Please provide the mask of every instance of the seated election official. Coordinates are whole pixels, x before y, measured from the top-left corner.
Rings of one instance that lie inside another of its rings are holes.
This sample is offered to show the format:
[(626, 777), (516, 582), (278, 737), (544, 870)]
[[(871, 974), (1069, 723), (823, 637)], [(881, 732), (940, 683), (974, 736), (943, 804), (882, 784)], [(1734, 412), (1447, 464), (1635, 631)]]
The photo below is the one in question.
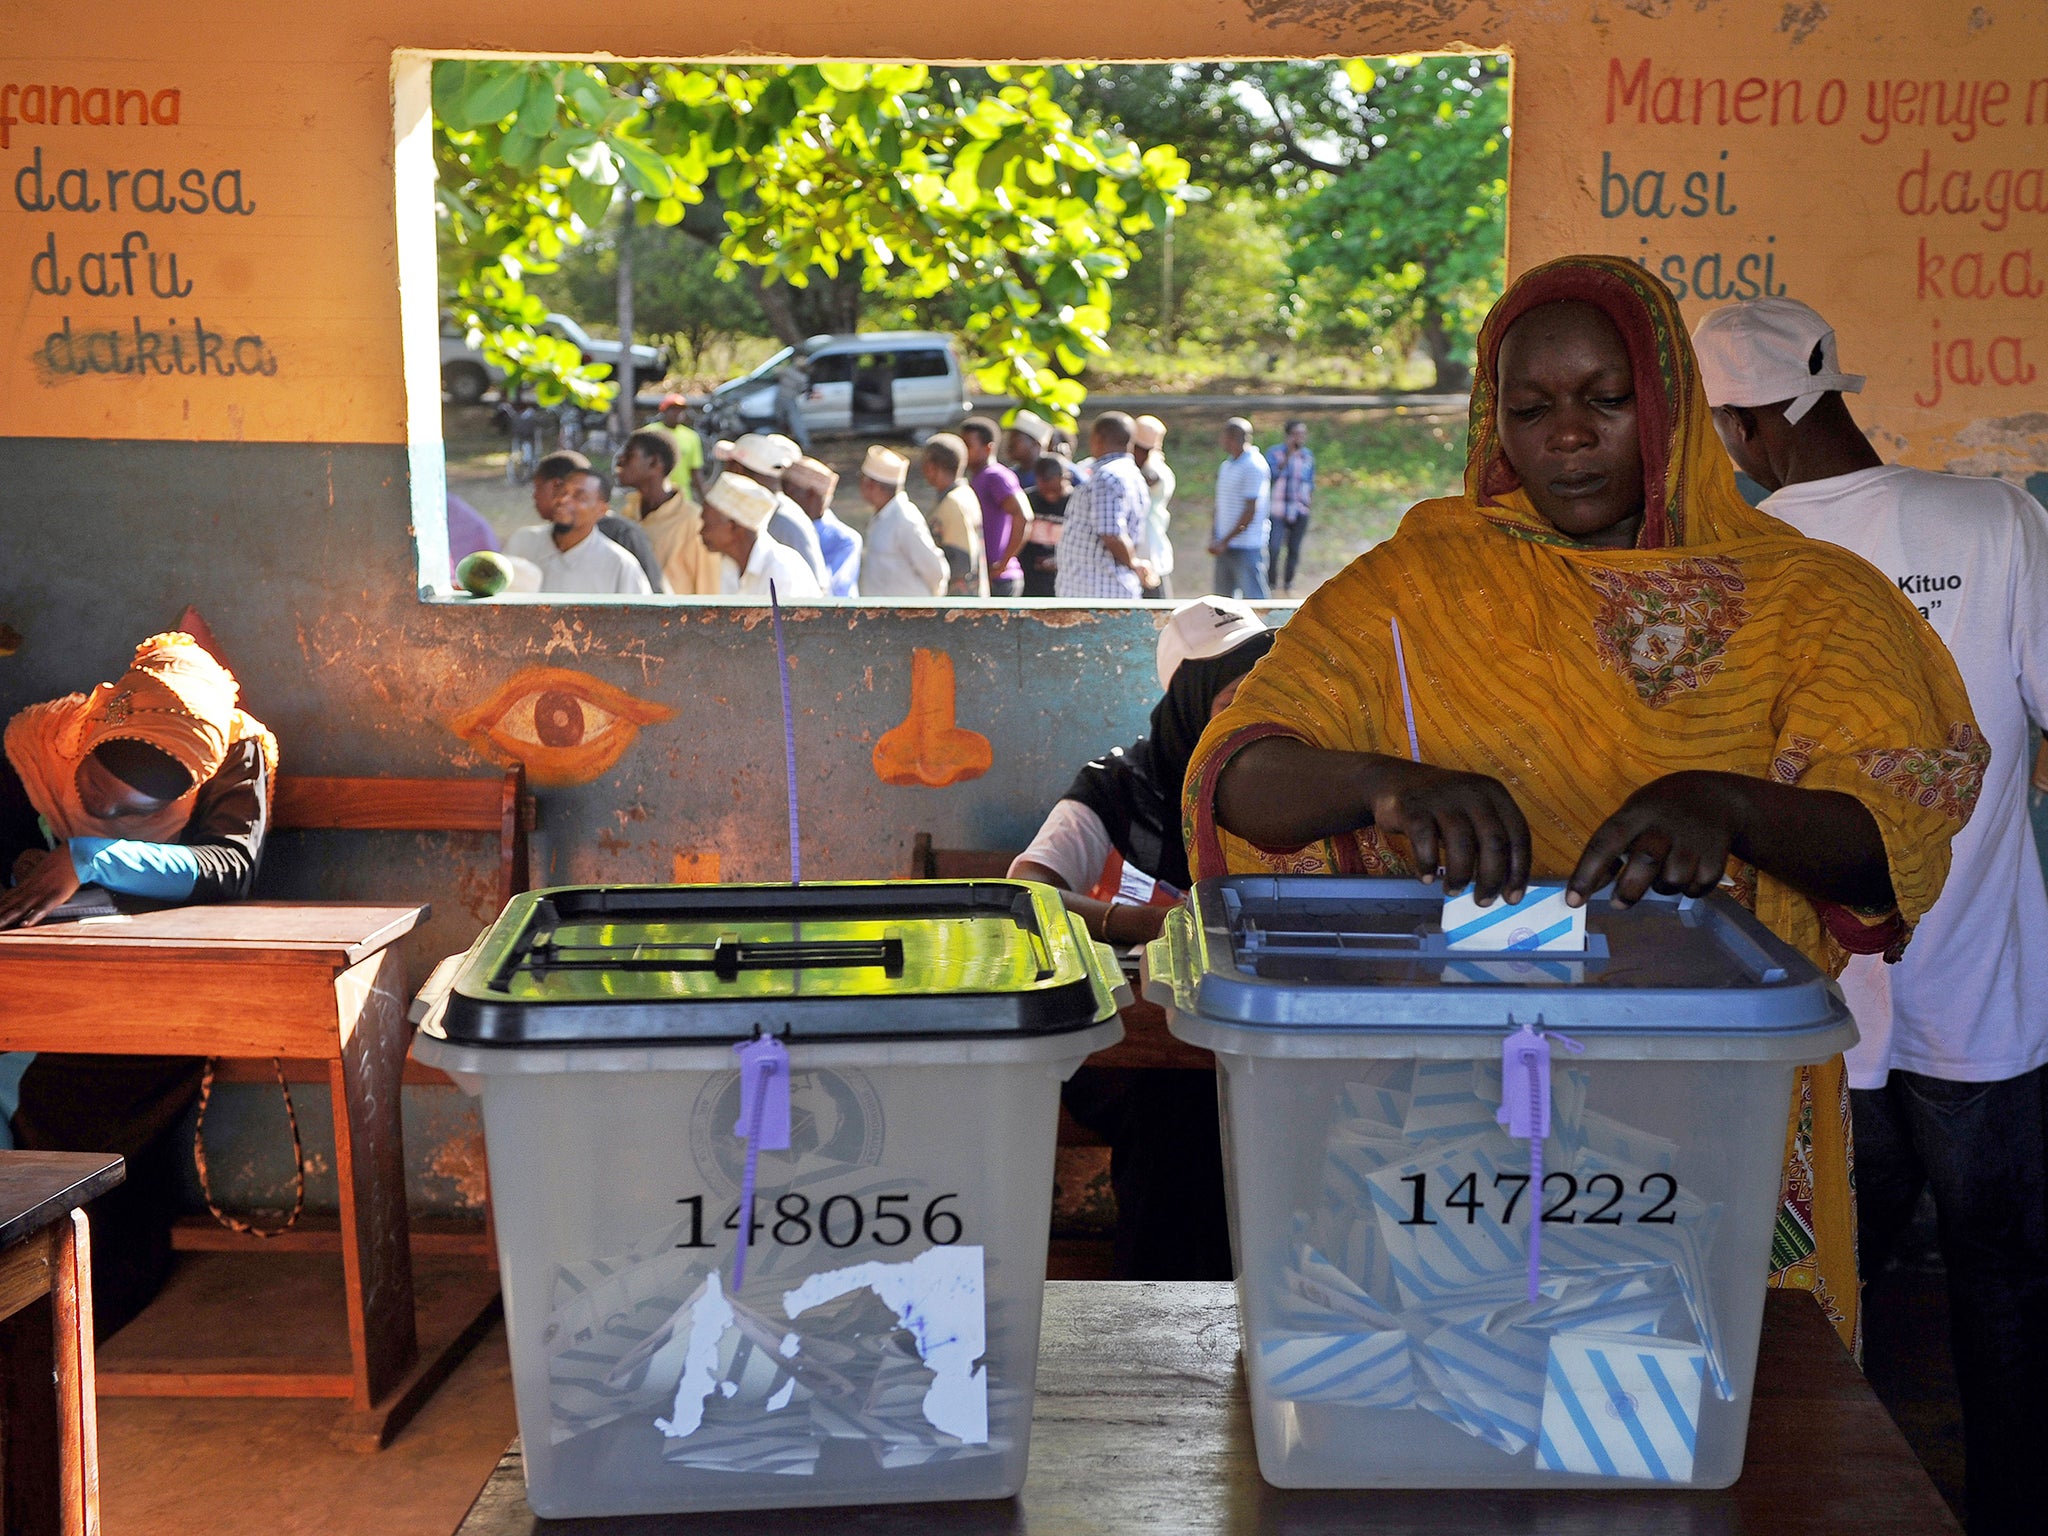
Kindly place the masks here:
[[(174, 904), (234, 900), (248, 896), (260, 861), (277, 761), (276, 741), (262, 725), (236, 707), (237, 681), (189, 635), (172, 631), (142, 643), (128, 672), (110, 684), (23, 709), (7, 723), (0, 773), (0, 870), (12, 871), (14, 885), (0, 892), (0, 929), (37, 924), (88, 884), (129, 897)], [(129, 1160), (127, 1182), (91, 1205), (96, 1319), (102, 1336), (118, 1328), (154, 1295), (170, 1265), (169, 1239), (181, 1169), (191, 1152), (178, 1134), (204, 1066), (198, 1059), (41, 1053), (0, 1080), (19, 1083), (18, 1102), (9, 1105), (14, 1144), (25, 1149), (112, 1152)]]
[[(1121, 949), (1155, 939), (1189, 882), (1180, 818), (1180, 794), (1189, 759), (1208, 722), (1273, 643), (1273, 634), (1243, 602), (1212, 597), (1181, 605), (1159, 638), (1158, 669), (1165, 695), (1153, 709), (1148, 735), (1086, 764), (1008, 874), (1053, 885), (1096, 937)], [(1214, 1073), (1206, 1070), (1131, 1070), (1082, 1067), (1062, 1090), (1068, 1111), (1112, 1145), (1111, 1178), (1117, 1201), (1116, 1260), (1120, 1278), (1151, 1280), (1231, 1279), (1232, 1273), (1225, 1209)]]

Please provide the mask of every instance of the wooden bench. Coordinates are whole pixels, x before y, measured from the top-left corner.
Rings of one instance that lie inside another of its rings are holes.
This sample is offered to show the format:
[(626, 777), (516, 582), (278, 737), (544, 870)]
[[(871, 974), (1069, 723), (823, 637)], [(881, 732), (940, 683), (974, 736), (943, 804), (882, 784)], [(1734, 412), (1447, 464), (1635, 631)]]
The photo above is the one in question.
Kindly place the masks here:
[[(530, 836), (535, 824), (535, 802), (526, 789), (524, 769), (515, 765), (498, 778), (373, 778), (279, 775), (272, 800), (271, 832), (351, 830), (493, 835), (498, 841), (498, 894), (501, 904), (531, 887)], [(335, 1217), (304, 1216), (292, 1231), (270, 1240), (234, 1232), (203, 1216), (182, 1218), (173, 1229), (173, 1246), (182, 1251), (237, 1251), (260, 1246), (272, 1251), (339, 1252), (342, 1241)], [(461, 1220), (413, 1218), (412, 1249), (417, 1254), (457, 1254), (490, 1258), (494, 1254), (487, 1229)], [(277, 1076), (269, 1059), (223, 1059), (216, 1063), (215, 1081), (274, 1084)], [(288, 1083), (326, 1084), (330, 1065), (317, 1058), (288, 1058), (277, 1063)], [(406, 1057), (404, 1082), (449, 1087), (446, 1075)]]
[(530, 887), (530, 836), (535, 820), (534, 801), (526, 791), (523, 767), (513, 766), (499, 779), (465, 778), (355, 778), (279, 775), (271, 812), (271, 831), (344, 830), (495, 834), (499, 841), (499, 896), (502, 904)]

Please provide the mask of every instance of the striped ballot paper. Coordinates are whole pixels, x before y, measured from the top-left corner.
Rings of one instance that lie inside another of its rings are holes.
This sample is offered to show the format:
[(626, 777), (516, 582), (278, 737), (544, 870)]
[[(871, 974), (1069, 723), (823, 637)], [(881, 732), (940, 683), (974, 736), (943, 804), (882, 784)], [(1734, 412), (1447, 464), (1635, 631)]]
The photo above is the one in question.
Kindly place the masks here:
[(1564, 884), (1531, 884), (1520, 902), (1512, 905), (1500, 900), (1482, 908), (1471, 891), (1444, 900), (1441, 923), (1448, 948), (1454, 951), (1553, 953), (1586, 950), (1586, 909), (1566, 906)]
[(1706, 1360), (1702, 1347), (1644, 1335), (1567, 1331), (1552, 1335), (1545, 1377), (1536, 1465), (1543, 1470), (1670, 1482), (1691, 1481)]

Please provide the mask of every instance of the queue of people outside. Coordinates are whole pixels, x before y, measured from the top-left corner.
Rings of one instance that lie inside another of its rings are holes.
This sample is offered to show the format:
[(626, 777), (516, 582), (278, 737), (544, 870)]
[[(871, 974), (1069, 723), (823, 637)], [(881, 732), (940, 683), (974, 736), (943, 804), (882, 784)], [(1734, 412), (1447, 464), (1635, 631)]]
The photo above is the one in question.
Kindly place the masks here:
[[(1087, 424), (1085, 445), (1026, 408), (1005, 422), (981, 414), (927, 440), (909, 457), (879, 444), (863, 457), (856, 490), (875, 518), (864, 535), (833, 510), (841, 475), (784, 432), (758, 432), (708, 446), (684, 419), (685, 397), (665, 395), (655, 421), (629, 434), (608, 470), (569, 449), (543, 458), (531, 483), (536, 522), (499, 542), (488, 521), (452, 492), (448, 498), (451, 571), (473, 552), (496, 549), (511, 562), (510, 592), (712, 596), (748, 592), (746, 560), (760, 570), (788, 566), (765, 552), (769, 544), (793, 551), (809, 577), (776, 585), (794, 597), (1040, 597), (1095, 602), (1171, 600), (1176, 594), (1173, 513), (1179, 478), (1165, 451), (1167, 426), (1158, 416), (1105, 412)], [(1256, 599), (1292, 591), (1316, 484), (1305, 422), (1291, 422), (1283, 442), (1261, 452), (1247, 420), (1233, 417), (1223, 428), (1216, 484), (1213, 591)], [(738, 491), (714, 499), (716, 485), (730, 476), (768, 491), (769, 518), (736, 571), (704, 535), (705, 514), (717, 501), (728, 520), (759, 501)], [(931, 511), (920, 511), (909, 488), (920, 483)]]

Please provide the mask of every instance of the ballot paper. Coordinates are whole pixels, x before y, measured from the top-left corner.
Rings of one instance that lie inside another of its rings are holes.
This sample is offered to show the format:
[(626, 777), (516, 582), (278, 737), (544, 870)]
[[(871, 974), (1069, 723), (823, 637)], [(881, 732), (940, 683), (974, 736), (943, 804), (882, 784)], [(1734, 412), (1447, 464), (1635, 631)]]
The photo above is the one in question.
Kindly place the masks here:
[[(1665, 1137), (1585, 1108), (1593, 1077), (1584, 1067), (1552, 1066), (1552, 1134), (1545, 1144), (1546, 1190), (1528, 1190), (1528, 1148), (1497, 1125), (1502, 1083), (1497, 1058), (1383, 1063), (1336, 1093), (1314, 1202), (1294, 1215), (1293, 1250), (1271, 1312), (1252, 1342), (1253, 1367), (1264, 1391), (1283, 1401), (1428, 1412), (1507, 1455), (1532, 1455), (1546, 1469), (1682, 1481), (1691, 1478), (1691, 1442), (1676, 1450), (1678, 1425), (1696, 1426), (1703, 1382), (1733, 1398), (1705, 1277), (1719, 1213), (1677, 1182), (1678, 1146)], [(1625, 1386), (1594, 1404), (1601, 1412), (1665, 1381), (1672, 1393), (1628, 1417), (1601, 1419), (1600, 1451), (1617, 1470), (1605, 1473), (1554, 1380), (1561, 1372), (1582, 1412), (1602, 1368)], [(1529, 1221), (1549, 1208), (1537, 1295), (1531, 1301), (1526, 1271)], [(1572, 1433), (1550, 1423), (1563, 1413)]]
[(1582, 952), (1586, 949), (1586, 908), (1566, 905), (1564, 884), (1532, 884), (1526, 889), (1522, 901), (1511, 905), (1501, 898), (1482, 908), (1470, 888), (1462, 895), (1445, 898), (1441, 921), (1447, 946), (1454, 951), (1551, 953)]
[(1544, 1380), (1537, 1464), (1543, 1470), (1686, 1483), (1692, 1476), (1706, 1359), (1704, 1349), (1676, 1341), (1628, 1334), (1573, 1330), (1552, 1335)]

